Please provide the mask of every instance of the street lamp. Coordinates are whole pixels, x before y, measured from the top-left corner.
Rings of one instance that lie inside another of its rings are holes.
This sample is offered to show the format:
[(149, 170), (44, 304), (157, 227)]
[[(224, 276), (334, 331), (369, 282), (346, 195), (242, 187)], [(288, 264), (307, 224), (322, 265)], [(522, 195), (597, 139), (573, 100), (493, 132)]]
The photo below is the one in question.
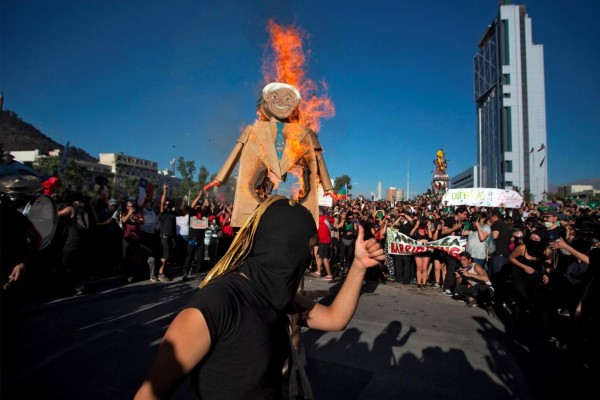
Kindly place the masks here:
[[(535, 179), (535, 184), (533, 192), (536, 196), (539, 192), (539, 172), (541, 168), (545, 162), (546, 158), (546, 153), (545, 151), (546, 147), (544, 143), (542, 143), (539, 148), (540, 149), (535, 150), (535, 146), (531, 148), (530, 153), (532, 156), (532, 161), (530, 169), (530, 177)], [(536, 153), (541, 152), (539, 151), (544, 151), (544, 156), (538, 166), (536, 162), (536, 156), (535, 158)], [(544, 174), (544, 183), (543, 181), (544, 188), (542, 193), (542, 202), (546, 202), (546, 187), (545, 183), (546, 181), (546, 177)]]

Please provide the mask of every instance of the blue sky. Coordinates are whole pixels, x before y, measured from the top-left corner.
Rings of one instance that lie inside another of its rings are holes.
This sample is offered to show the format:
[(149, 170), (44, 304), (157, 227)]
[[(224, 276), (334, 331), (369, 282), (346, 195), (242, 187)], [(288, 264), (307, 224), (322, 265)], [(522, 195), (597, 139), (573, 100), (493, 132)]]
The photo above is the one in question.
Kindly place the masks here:
[[(264, 83), (261, 68), (268, 40), (267, 21), (271, 18), (281, 25), (295, 24), (308, 33), (304, 49), (311, 49), (306, 74), (314, 81), (326, 81), (337, 115), (323, 122), (319, 137), (331, 177), (350, 175), (354, 184), (353, 194), (370, 194), (381, 180), (383, 190), (391, 185), (407, 189), (407, 165), (410, 163), (410, 194), (423, 193), (429, 186), (435, 153), (441, 146), (446, 152), (451, 177), (476, 163), (475, 115), (472, 62), (481, 36), (498, 11), (498, 0), (412, 1), (316, 1), (136, 0), (44, 1), (1, 0), (1, 54), (0, 89), (4, 95), (4, 106), (58, 142), (75, 144), (97, 157), (99, 153), (120, 152), (159, 162), (159, 168), (167, 168), (170, 159), (182, 156), (217, 173), (243, 127), (254, 121), (256, 100)], [(523, 2), (533, 22), (533, 42), (544, 45), (545, 59), (549, 183), (556, 184), (598, 177), (597, 153), (600, 146), (600, 86), (598, 77), (600, 54), (600, 2), (593, 0), (556, 1), (536, 0)]]

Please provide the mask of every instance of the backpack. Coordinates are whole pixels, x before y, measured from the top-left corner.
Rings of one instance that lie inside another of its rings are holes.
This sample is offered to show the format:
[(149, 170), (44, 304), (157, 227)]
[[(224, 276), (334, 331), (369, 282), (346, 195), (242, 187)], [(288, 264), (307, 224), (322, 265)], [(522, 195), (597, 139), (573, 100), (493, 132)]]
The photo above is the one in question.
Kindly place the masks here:
[(75, 206), (74, 208), (75, 212), (74, 224), (75, 228), (79, 231), (86, 231), (90, 229), (89, 217), (88, 213), (85, 211), (83, 207), (79, 206)]

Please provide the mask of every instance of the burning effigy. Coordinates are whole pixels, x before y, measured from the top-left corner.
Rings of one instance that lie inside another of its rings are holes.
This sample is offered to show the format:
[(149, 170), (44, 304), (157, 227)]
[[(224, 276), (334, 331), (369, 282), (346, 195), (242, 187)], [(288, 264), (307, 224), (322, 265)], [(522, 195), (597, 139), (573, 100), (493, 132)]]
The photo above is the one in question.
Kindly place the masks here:
[(264, 87), (259, 105), (259, 120), (244, 130), (231, 153), (214, 180), (204, 188), (207, 189), (227, 180), (239, 160), (240, 164), (237, 180), (232, 219), (232, 227), (241, 226), (255, 209), (257, 205), (273, 193), (280, 183), (285, 181), (291, 176), (297, 179), (297, 185), (293, 198), (307, 208), (318, 218), (318, 205), (317, 186), (320, 182), (325, 192), (334, 195), (333, 188), (322, 154), (322, 150), (315, 132), (297, 123), (290, 123), (290, 116), (296, 111), (301, 99), (301, 95), (297, 88), (286, 83), (272, 82)]
[[(309, 210), (317, 222), (318, 216), (318, 185), (322, 186), (324, 193), (336, 199), (317, 135), (320, 118), (334, 115), (333, 103), (325, 96), (315, 96), (317, 85), (305, 77), (304, 70), (305, 59), (302, 47), (302, 34), (295, 27), (284, 28), (270, 21), (269, 26), (271, 44), (275, 54), (273, 62), (262, 65), (266, 83), (262, 91), (257, 111), (258, 117), (253, 124), (245, 128), (227, 159), (213, 181), (205, 186), (206, 190), (228, 180), (239, 160), (239, 165), (231, 226), (238, 227), (244, 223), (259, 203), (275, 192), (282, 183), (293, 181), (291, 197)], [(309, 94), (306, 101), (301, 93)]]

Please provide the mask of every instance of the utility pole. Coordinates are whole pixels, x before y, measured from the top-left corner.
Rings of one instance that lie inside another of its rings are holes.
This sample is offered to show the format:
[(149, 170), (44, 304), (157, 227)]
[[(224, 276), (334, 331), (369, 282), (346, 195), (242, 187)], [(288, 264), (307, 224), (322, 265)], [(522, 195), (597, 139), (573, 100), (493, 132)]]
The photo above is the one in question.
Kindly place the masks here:
[(409, 175), (410, 167), (410, 160), (407, 160), (407, 200), (410, 200), (410, 179)]

